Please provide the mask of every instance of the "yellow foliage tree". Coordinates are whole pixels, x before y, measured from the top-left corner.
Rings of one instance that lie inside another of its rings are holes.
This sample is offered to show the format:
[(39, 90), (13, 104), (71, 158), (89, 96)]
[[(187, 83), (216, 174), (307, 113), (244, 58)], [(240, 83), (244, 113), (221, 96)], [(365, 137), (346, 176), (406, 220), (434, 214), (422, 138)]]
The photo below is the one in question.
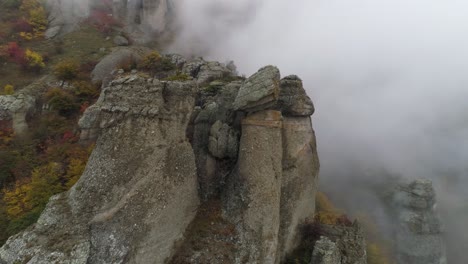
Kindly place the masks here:
[(65, 60), (67, 61), (62, 61), (56, 64), (54, 68), (54, 72), (55, 76), (61, 80), (63, 80), (67, 81), (75, 79), (77, 77), (79, 69), (79, 65), (77, 62), (70, 60)]
[(20, 36), (27, 40), (34, 38), (44, 37), (44, 33), (47, 28), (48, 21), (46, 12), (43, 6), (39, 1), (35, 0), (23, 0), (22, 4), (20, 7), (20, 9), (24, 14), (27, 18), (28, 23), (32, 26), (33, 34), (25, 32), (20, 32)]
[(47, 164), (33, 170), (31, 180), (29, 181), (18, 181), (12, 188), (4, 190), (4, 195), (3, 199), (6, 206), (6, 211), (10, 219), (16, 219), (20, 218), (33, 210), (42, 210), (51, 196), (63, 191), (67, 188), (61, 184), (61, 179), (60, 164), (53, 162)]
[(29, 50), (31, 49), (26, 49), (25, 56), (27, 63), (27, 67), (36, 71), (39, 71), (45, 67), (45, 62), (44, 64), (43, 58), (39, 53)]
[(14, 94), (14, 86), (10, 84), (6, 84), (8, 85), (5, 85), (3, 90), (3, 94), (7, 95), (11, 95)]
[(17, 181), (13, 187), (8, 189), (4, 189), (3, 194), (3, 200), (6, 206), (6, 213), (10, 219), (15, 219), (20, 217), (26, 213), (31, 210), (31, 205), (28, 200), (28, 194), (32, 188), (28, 182)]

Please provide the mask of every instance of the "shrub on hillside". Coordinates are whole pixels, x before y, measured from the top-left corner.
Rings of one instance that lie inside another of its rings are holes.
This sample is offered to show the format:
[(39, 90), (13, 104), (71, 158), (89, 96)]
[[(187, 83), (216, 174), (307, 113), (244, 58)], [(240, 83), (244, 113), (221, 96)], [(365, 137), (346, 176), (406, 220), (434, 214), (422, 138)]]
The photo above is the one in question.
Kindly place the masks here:
[(51, 109), (57, 111), (60, 115), (65, 116), (69, 116), (71, 115), (79, 110), (79, 105), (75, 101), (72, 95), (71, 95), (62, 89), (58, 88), (53, 88), (48, 91), (45, 96), (47, 104), (49, 105)]
[(161, 56), (158, 51), (153, 51), (144, 57), (140, 64), (138, 68), (149, 71), (152, 73), (155, 73), (159, 71), (168, 71), (176, 69), (176, 67), (168, 58), (164, 57)]
[(100, 93), (99, 89), (94, 85), (88, 82), (84, 81), (78, 81), (73, 83), (74, 89), (74, 94), (82, 99), (94, 99), (98, 97)]
[(80, 66), (74, 61), (69, 60), (67, 61), (63, 61), (56, 64), (54, 68), (54, 75), (60, 80), (69, 81), (74, 79), (78, 76), (79, 68)]
[(26, 64), (22, 65), (24, 69), (32, 70), (33, 71), (38, 72), (45, 68), (45, 65), (43, 57), (38, 53), (33, 51), (29, 49), (26, 49), (25, 54), (25, 56)]
[(4, 86), (3, 90), (3, 94), (6, 95), (10, 95), (14, 94), (14, 86), (9, 84), (8, 84)]
[(20, 36), (26, 39), (38, 38), (43, 36), (48, 24), (47, 14), (43, 6), (39, 1), (35, 0), (23, 0), (22, 5), (21, 3), (20, 9), (27, 18), (27, 21), (31, 27), (31, 31), (24, 31), (20, 32)]

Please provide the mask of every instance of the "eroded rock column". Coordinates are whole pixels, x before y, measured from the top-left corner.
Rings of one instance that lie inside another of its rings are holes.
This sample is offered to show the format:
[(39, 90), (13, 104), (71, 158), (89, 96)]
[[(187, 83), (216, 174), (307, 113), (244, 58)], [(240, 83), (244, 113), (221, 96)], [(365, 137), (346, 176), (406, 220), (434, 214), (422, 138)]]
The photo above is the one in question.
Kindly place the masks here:
[(241, 228), (243, 232), (241, 233), (242, 247), (246, 249), (239, 253), (244, 255), (240, 257), (248, 263), (275, 263), (278, 243), (278, 237), (280, 218), (281, 183), (282, 173), (281, 163), (282, 159), (282, 119), (280, 111), (267, 110), (250, 115), (242, 121), (242, 134), (239, 151), (238, 170), (238, 180), (242, 186), (240, 194), (245, 201), (245, 205), (241, 213)]
[(312, 128), (311, 119), (308, 117), (283, 117), (283, 127), (282, 132), (283, 146), (281, 202), (281, 212), (280, 241), (279, 254), (282, 259), (296, 247), (300, 241), (300, 237), (298, 227), (308, 218), (312, 218), (315, 211), (315, 197), (317, 189), (317, 180), (319, 169), (319, 164), (316, 149), (315, 135)]

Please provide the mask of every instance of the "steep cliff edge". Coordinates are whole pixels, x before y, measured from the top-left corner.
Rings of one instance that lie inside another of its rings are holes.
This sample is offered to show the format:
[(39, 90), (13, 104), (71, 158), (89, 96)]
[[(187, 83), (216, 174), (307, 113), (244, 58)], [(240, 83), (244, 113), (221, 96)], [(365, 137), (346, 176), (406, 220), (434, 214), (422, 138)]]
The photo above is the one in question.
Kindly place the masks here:
[[(102, 92), (96, 104), (88, 108), (80, 122), (83, 139), (98, 137), (97, 142), (83, 175), (76, 185), (68, 192), (52, 197), (37, 223), (24, 232), (10, 238), (0, 250), (0, 263), (167, 263), (176, 257), (180, 260), (191, 262), (208, 250), (208, 245), (194, 247), (189, 241), (217, 236), (219, 245), (229, 240), (231, 250), (228, 259), (230, 263), (278, 263), (299, 244), (299, 226), (314, 215), (315, 207), (315, 196), (319, 166), (314, 133), (310, 117), (315, 110), (297, 75), (281, 79), (277, 67), (267, 66), (246, 80), (236, 76), (227, 66), (198, 59), (186, 62), (176, 55), (171, 58), (181, 62), (177, 66), (190, 77), (180, 81), (164, 81), (152, 78), (143, 73), (122, 74), (117, 76)], [(192, 230), (200, 230), (199, 224), (203, 217), (194, 218), (197, 212), (207, 212), (206, 208), (216, 208), (216, 217), (209, 214), (205, 217), (213, 220), (201, 236)], [(180, 248), (187, 248), (186, 256), (180, 259)], [(210, 232), (217, 227), (226, 229), (218, 233)], [(216, 261), (211, 253), (208, 259)]]

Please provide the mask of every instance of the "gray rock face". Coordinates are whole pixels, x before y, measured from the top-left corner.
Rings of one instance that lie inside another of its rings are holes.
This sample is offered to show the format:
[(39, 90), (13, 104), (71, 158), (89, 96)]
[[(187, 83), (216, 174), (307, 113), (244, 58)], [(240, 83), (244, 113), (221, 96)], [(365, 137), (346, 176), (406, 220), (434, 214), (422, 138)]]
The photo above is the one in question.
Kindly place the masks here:
[(83, 117), (82, 122), (90, 127), (97, 127), (101, 130), (99, 138), (83, 175), (79, 181), (69, 192), (53, 197), (38, 222), (25, 232), (10, 238), (0, 250), (0, 259), (7, 263), (24, 262), (34, 256), (28, 263), (162, 263), (172, 255), (176, 241), (183, 238), (183, 232), (194, 216), (199, 202), (197, 190), (197, 180), (194, 153), (185, 133), (194, 107), (196, 86), (194, 82), (163, 82), (131, 75), (113, 81), (110, 86), (104, 89), (99, 100)]
[(279, 107), (285, 115), (296, 116), (309, 116), (313, 114), (315, 110), (314, 106), (311, 100), (306, 93), (303, 87), (302, 81), (298, 76), (293, 75), (283, 78), (280, 83), (281, 89), (278, 102)]
[(230, 126), (219, 121), (216, 121), (211, 128), (209, 142), (209, 149), (211, 154), (215, 157), (220, 159), (227, 158), (236, 158), (238, 149), (238, 135), (237, 131), (233, 130)]
[(251, 112), (272, 108), (277, 102), (280, 91), (279, 82), (280, 84), (280, 72), (275, 66), (268, 66), (261, 69), (246, 80), (240, 89), (234, 104), (235, 109)]
[[(236, 124), (236, 114), (232, 108), (232, 104), (242, 83), (236, 82), (225, 84), (225, 85), (218, 90), (215, 96), (208, 92), (202, 92), (199, 100), (200, 108), (197, 112), (193, 124), (193, 135), (192, 144), (196, 157), (201, 197), (205, 200), (213, 196), (218, 195), (225, 177), (230, 171), (232, 166), (222, 164), (226, 161), (221, 159), (226, 159), (237, 153), (238, 141), (240, 131)], [(212, 126), (218, 121), (227, 125), (229, 124), (230, 130), (228, 134), (222, 135), (215, 131), (211, 134)], [(225, 138), (230, 142), (235, 134), (237, 138), (237, 142), (233, 145), (218, 148), (218, 141), (223, 142)], [(228, 163), (236, 162), (237, 156), (229, 159)], [(211, 152), (209, 150), (211, 143)]]
[(138, 0), (134, 1), (122, 0), (113, 0), (113, 13), (116, 18), (121, 21), (125, 21), (127, 32), (132, 35), (137, 42), (144, 42), (147, 40), (144, 33), (149, 34), (149, 33), (162, 34), (168, 28), (172, 12), (171, 1), (167, 0)]
[(279, 84), (280, 78), (278, 69), (271, 65), (262, 69), (244, 82), (240, 89), (233, 106), (237, 109), (250, 112), (242, 121), (242, 132), (236, 169), (229, 178), (224, 198), (225, 206), (225, 212), (237, 225), (240, 236), (240, 244), (237, 259), (249, 263), (278, 263), (299, 244), (298, 227), (308, 218), (312, 218), (315, 211), (315, 198), (319, 165), (316, 149), (315, 137), (311, 122), (310, 117), (292, 116), (281, 113), (283, 109), (275, 110), (278, 106)]
[(319, 241), (316, 242), (314, 248), (312, 256), (312, 260), (309, 264), (341, 264), (341, 254), (336, 244), (327, 238), (322, 236)]
[(5, 123), (11, 124), (12, 128), (16, 133), (21, 134), (27, 131), (26, 117), (29, 113), (34, 112), (35, 106), (35, 99), (34, 97), (22, 94), (18, 94), (16, 95), (6, 95), (0, 96), (0, 122)]
[[(248, 116), (242, 122), (242, 135), (240, 143), (237, 174), (234, 181), (241, 186), (235, 189), (228, 201), (234, 204), (228, 205), (227, 214), (233, 213), (228, 219), (235, 219), (240, 230), (240, 249), (238, 253), (238, 258), (244, 260), (248, 263), (277, 263), (278, 240), (280, 221), (281, 186), (282, 174), (281, 164), (282, 160), (282, 145), (277, 143), (282, 141), (282, 118), (280, 112), (272, 110), (266, 110)], [(233, 209), (239, 205), (240, 213)]]
[(422, 179), (411, 182), (399, 184), (393, 193), (392, 198), (395, 213), (394, 217), (397, 219), (396, 234), (396, 242), (397, 259), (398, 263), (431, 264), (447, 264), (445, 253), (445, 244), (442, 237), (442, 230), (440, 221), (437, 213), (435, 204), (436, 200), (435, 192), (431, 181)]
[(235, 74), (232, 70), (223, 64), (216, 62), (207, 62), (200, 58), (186, 63), (183, 67), (182, 72), (197, 79), (198, 85), (203, 85), (209, 83), (214, 80), (221, 79), (231, 76)]
[(282, 138), (283, 152), (282, 166), (281, 211), (281, 221), (279, 238), (280, 244), (280, 249), (279, 253), (282, 259), (299, 245), (300, 241), (300, 237), (297, 227), (301, 225), (305, 219), (310, 218), (315, 212), (315, 203), (310, 203), (310, 201), (315, 201), (315, 196), (318, 184), (319, 163), (316, 145), (316, 141), (310, 117), (295, 117), (283, 116)]
[[(319, 165), (312, 122), (306, 111), (289, 110), (300, 103), (305, 93), (299, 81), (294, 78), (294, 89), (302, 97), (296, 97), (281, 105), (279, 101), (281, 92), (279, 70), (272, 66), (265, 67), (244, 82), (241, 78), (224, 78), (234, 73), (222, 64), (204, 61), (200, 59), (189, 61), (171, 54), (170, 59), (195, 80), (181, 82), (147, 79), (137, 74), (120, 74), (104, 88), (96, 104), (88, 108), (79, 122), (82, 139), (98, 139), (83, 176), (70, 191), (53, 197), (37, 223), (26, 231), (11, 238), (0, 251), (0, 263), (24, 262), (33, 255), (32, 263), (168, 263), (183, 240), (191, 244), (192, 238), (185, 238), (184, 233), (197, 212), (199, 201), (216, 202), (218, 215), (205, 214), (219, 222), (211, 225), (231, 228), (221, 230), (233, 248), (224, 250), (235, 263), (280, 263), (299, 243), (298, 227), (308, 218), (313, 218)], [(204, 234), (216, 240), (216, 234)], [(196, 255), (187, 259), (197, 259)]]
[(85, 18), (89, 15), (90, 0), (46, 0), (46, 8), (48, 12), (49, 27), (45, 35), (48, 38), (53, 38), (60, 34), (66, 33), (70, 32), (75, 29), (78, 24), (78, 22)]
[(361, 226), (355, 221), (351, 226), (342, 226), (320, 225), (320, 228), (323, 234), (329, 239), (336, 244), (340, 253), (341, 264), (367, 264), (367, 258), (366, 243), (363, 231)]
[(91, 74), (92, 82), (97, 83), (102, 82), (105, 86), (112, 78), (112, 72), (116, 69), (123, 63), (130, 63), (133, 59), (133, 61), (138, 62), (143, 58), (143, 56), (150, 52), (150, 50), (145, 48), (139, 47), (118, 47), (111, 53), (103, 58), (95, 67)]

